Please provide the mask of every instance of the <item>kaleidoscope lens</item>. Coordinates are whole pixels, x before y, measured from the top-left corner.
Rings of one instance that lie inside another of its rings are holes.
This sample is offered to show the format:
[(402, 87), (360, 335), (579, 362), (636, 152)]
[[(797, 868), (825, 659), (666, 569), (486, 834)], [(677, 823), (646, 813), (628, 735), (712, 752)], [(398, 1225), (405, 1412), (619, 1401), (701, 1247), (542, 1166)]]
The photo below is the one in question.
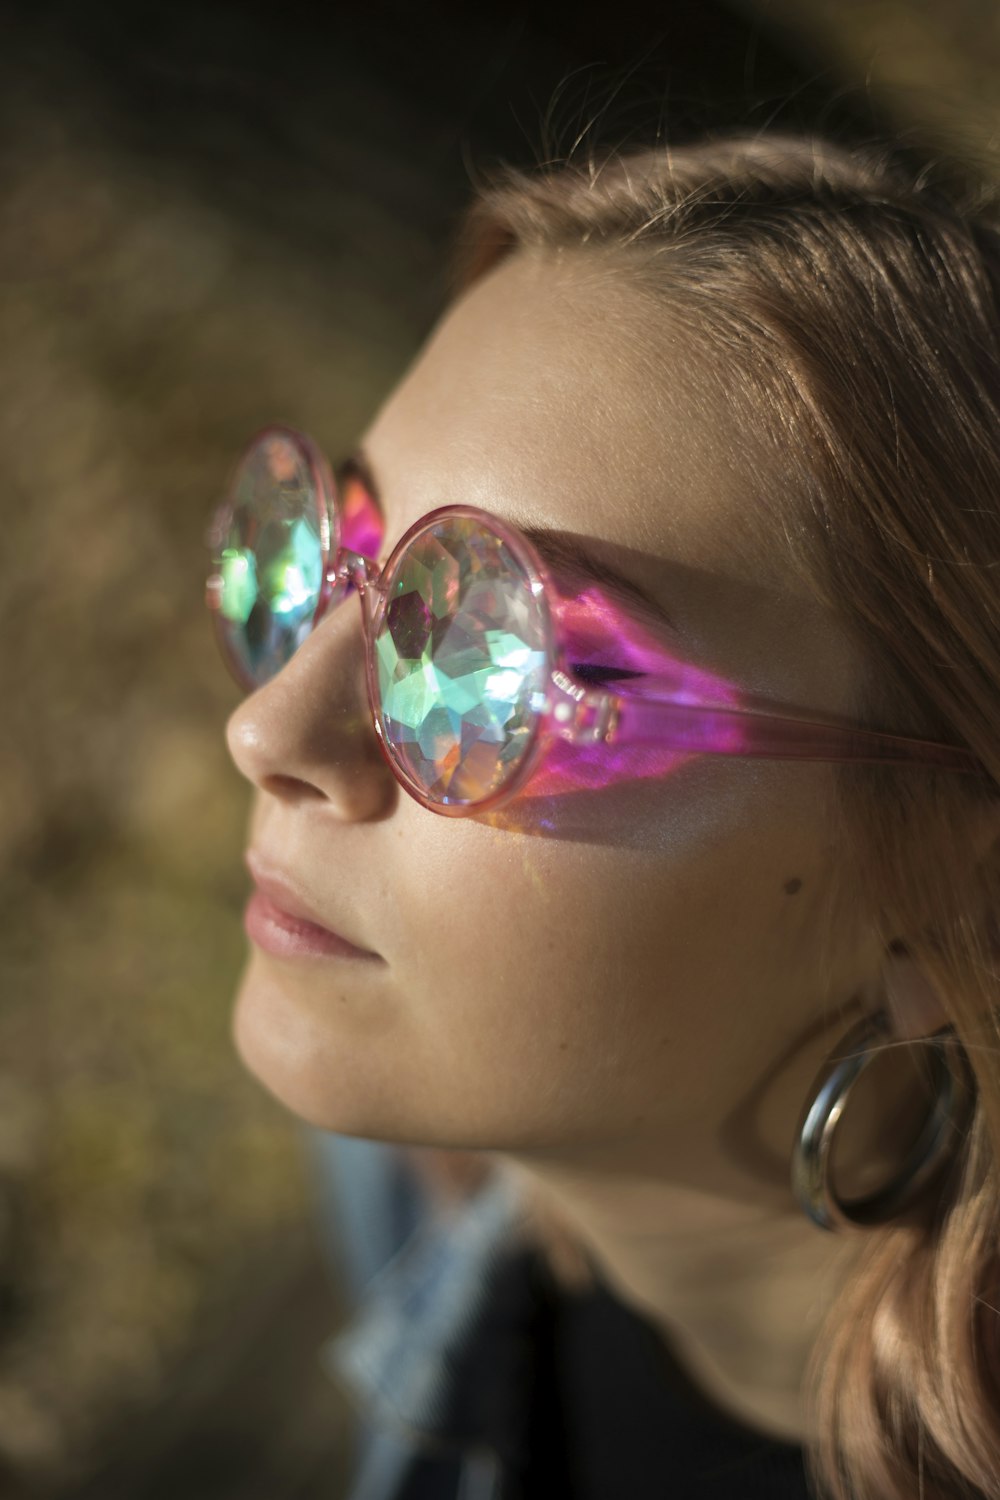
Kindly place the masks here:
[(534, 588), (530, 571), (503, 536), (456, 509), (404, 538), (385, 569), (383, 600), (372, 641), (380, 731), (387, 751), (404, 778), (423, 798), (440, 806), (471, 805), (490, 799), (520, 774), (534, 746), (547, 693), (549, 627), (544, 593)]
[(215, 572), (210, 580), (218, 630), (236, 675), (251, 689), (268, 681), (287, 662), (310, 631), (323, 588), (324, 562), (330, 544), (330, 521), (315, 458), (302, 441), (278, 428), (262, 432), (247, 448), (233, 476), (228, 499), (216, 518), (210, 537)]

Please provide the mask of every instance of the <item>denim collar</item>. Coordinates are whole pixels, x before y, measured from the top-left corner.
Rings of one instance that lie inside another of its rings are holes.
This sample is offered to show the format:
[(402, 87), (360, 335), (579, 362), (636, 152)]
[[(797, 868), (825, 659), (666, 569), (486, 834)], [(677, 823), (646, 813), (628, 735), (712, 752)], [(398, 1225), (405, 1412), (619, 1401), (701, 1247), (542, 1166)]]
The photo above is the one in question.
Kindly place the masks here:
[(520, 1449), (526, 1412), (523, 1400), (533, 1352), (530, 1328), (539, 1293), (531, 1271), (539, 1255), (523, 1232), (527, 1209), (516, 1184), (501, 1172), (488, 1179), (468, 1200), (430, 1215), (371, 1280), (359, 1305), (343, 1328), (323, 1345), (320, 1357), (328, 1372), (372, 1422), (392, 1430), (426, 1452), (450, 1453), (484, 1446), (504, 1455)]

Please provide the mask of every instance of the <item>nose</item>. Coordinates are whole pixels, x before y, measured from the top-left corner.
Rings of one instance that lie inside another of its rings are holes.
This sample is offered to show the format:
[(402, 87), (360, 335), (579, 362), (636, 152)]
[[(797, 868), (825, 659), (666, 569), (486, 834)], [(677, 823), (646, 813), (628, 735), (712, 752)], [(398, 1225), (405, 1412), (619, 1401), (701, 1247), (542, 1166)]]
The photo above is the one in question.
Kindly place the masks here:
[(313, 801), (325, 803), (340, 821), (373, 820), (387, 815), (401, 790), (381, 751), (371, 717), (365, 684), (364, 639), (358, 600), (352, 593), (317, 625), (276, 676), (247, 696), (230, 716), (226, 728), (227, 747), (238, 770), (257, 788), (287, 802)]

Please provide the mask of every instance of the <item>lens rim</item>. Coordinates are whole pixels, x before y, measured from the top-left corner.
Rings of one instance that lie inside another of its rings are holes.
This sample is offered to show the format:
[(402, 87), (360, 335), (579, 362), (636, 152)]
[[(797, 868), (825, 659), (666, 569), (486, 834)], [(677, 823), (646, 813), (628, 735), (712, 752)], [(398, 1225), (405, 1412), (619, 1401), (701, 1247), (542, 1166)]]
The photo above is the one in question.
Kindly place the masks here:
[[(553, 584), (535, 546), (516, 529), (499, 518), (470, 503), (440, 506), (416, 520), (398, 541), (380, 574), (376, 596), (364, 614), (366, 627), (366, 671), (369, 700), (379, 744), (391, 768), (410, 795), (424, 807), (443, 815), (456, 817), (493, 810), (514, 798), (535, 772), (549, 740), (549, 703), (553, 670), (559, 656), (551, 604)], [(524, 572), (539, 612), (543, 634), (545, 657), (546, 708), (534, 712), (529, 741), (514, 771), (495, 792), (473, 802), (442, 802), (430, 796), (397, 758), (387, 736), (378, 679), (375, 643), (388, 606), (391, 587), (406, 554), (424, 533), (449, 518), (473, 519), (484, 530), (496, 536), (509, 549)]]
[(246, 442), (232, 467), (222, 499), (213, 512), (204, 533), (204, 542), (211, 554), (211, 571), (206, 579), (205, 599), (210, 611), (216, 643), (231, 676), (244, 691), (253, 692), (263, 684), (244, 671), (229, 642), (228, 630), (221, 613), (221, 578), (219, 553), (233, 524), (237, 485), (242, 471), (254, 451), (266, 438), (281, 437), (294, 447), (308, 470), (319, 527), (321, 550), (322, 583), (310, 627), (310, 633), (327, 607), (331, 590), (330, 563), (340, 550), (341, 527), (334, 477), (324, 452), (308, 435), (285, 424), (271, 423), (260, 429)]

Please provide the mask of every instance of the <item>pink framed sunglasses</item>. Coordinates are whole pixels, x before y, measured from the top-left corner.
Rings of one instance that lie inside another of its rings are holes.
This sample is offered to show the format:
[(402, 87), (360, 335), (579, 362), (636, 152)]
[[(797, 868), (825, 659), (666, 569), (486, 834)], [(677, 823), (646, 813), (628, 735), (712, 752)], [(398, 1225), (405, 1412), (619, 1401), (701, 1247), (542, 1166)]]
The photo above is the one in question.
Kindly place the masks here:
[[(369, 706), (381, 751), (403, 788), (428, 810), (453, 817), (496, 809), (514, 797), (535, 776), (555, 741), (610, 748), (653, 743), (675, 752), (786, 759), (917, 763), (968, 772), (983, 770), (977, 757), (960, 747), (817, 720), (697, 702), (686, 677), (658, 677), (663, 691), (613, 691), (593, 683), (603, 666), (576, 660), (588, 609), (566, 599), (535, 545), (522, 531), (472, 504), (444, 505), (419, 518), (398, 541), (383, 568), (377, 565), (385, 525), (370, 488), (358, 477), (337, 483), (323, 454), (308, 435), (276, 424), (258, 431), (244, 451), (204, 536), (212, 561), (205, 593), (222, 656), (239, 686), (252, 692), (276, 674), (325, 615), (353, 589), (361, 599)], [(639, 673), (609, 669), (604, 675), (636, 678)]]

